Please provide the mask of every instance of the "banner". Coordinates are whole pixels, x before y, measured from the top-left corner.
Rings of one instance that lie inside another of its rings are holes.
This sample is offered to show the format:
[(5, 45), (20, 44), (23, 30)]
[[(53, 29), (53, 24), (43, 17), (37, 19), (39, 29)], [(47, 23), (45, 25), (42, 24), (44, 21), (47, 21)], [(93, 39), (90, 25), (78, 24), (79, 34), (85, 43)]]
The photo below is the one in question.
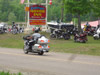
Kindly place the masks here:
[(46, 7), (41, 5), (34, 5), (30, 6), (30, 10), (29, 8), (30, 12), (30, 19), (42, 19), (46, 18)]
[(20, 3), (23, 4), (25, 0), (21, 0)]
[(29, 7), (29, 13), (30, 25), (46, 25), (46, 7), (42, 5), (33, 5)]
[(49, 4), (52, 5), (52, 0), (49, 0)]
[(30, 20), (30, 25), (46, 25), (46, 20)]

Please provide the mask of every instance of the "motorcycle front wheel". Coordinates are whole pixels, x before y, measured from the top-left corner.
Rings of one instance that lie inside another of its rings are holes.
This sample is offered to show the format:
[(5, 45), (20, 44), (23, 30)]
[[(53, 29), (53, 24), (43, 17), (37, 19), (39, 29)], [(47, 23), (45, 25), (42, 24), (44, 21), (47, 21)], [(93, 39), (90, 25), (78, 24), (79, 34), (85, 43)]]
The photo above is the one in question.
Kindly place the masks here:
[(70, 35), (68, 35), (64, 36), (65, 41), (66, 40), (69, 40), (70, 39)]
[(85, 39), (82, 43), (86, 43)]
[(94, 37), (93, 36), (94, 40), (98, 40), (100, 38)]
[(56, 38), (56, 37), (53, 33), (52, 35), (51, 33), (50, 38)]
[(45, 53), (42, 51), (37, 54), (39, 55), (43, 55)]

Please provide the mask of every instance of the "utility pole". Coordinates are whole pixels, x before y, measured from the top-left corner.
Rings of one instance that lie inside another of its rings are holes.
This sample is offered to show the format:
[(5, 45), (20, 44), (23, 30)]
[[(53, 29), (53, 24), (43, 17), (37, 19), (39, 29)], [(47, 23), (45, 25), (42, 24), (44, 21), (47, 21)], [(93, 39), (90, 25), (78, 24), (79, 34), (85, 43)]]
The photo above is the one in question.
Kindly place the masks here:
[(46, 0), (46, 24), (45, 29), (47, 26), (47, 18), (48, 14), (47, 16), (48, 12), (47, 14), (48, 10), (47, 7), (48, 9), (48, 0)]
[(46, 26), (47, 24), (47, 15), (48, 13), (47, 14), (48, 10), (47, 7), (48, 9), (48, 0), (46, 0)]
[[(27, 23), (27, 27), (28, 29), (30, 25), (29, 22), (29, 10), (28, 12)], [(29, 8), (29, 2), (30, 4), (29, 0), (27, 0), (28, 5), (27, 5)]]

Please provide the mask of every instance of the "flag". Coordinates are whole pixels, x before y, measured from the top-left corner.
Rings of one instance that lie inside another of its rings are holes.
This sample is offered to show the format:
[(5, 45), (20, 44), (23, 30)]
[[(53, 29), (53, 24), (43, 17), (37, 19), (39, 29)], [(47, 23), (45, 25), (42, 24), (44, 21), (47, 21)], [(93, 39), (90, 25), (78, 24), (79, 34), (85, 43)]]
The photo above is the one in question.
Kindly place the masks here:
[(19, 3), (23, 4), (25, 0), (21, 0), (21, 2)]
[(52, 5), (52, 0), (49, 0), (49, 4)]

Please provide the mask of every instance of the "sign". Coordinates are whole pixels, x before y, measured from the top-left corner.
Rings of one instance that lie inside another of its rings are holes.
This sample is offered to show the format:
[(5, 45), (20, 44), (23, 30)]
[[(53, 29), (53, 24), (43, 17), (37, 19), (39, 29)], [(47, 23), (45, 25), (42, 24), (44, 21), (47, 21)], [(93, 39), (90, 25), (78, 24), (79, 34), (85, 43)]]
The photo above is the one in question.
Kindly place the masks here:
[(46, 25), (46, 20), (30, 20), (30, 25)]
[(30, 16), (29, 14), (30, 19), (45, 19), (46, 17), (46, 7), (42, 5), (32, 5), (31, 7), (30, 5), (29, 12)]
[(25, 11), (29, 11), (29, 7), (25, 7)]

